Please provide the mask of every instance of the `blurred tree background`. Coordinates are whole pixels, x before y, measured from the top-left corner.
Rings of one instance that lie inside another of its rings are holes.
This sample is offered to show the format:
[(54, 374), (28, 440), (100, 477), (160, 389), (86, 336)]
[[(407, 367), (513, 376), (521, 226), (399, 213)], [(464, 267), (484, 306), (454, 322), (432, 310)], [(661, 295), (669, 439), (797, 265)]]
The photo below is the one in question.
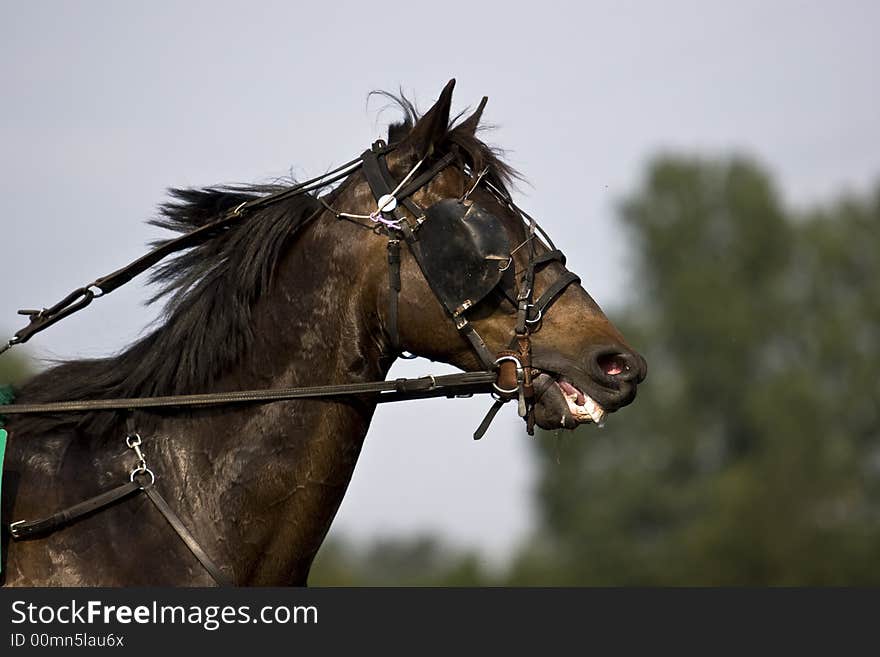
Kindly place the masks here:
[(333, 539), (322, 548), (309, 582), (313, 585), (411, 584), (432, 585), (880, 585), (880, 415), (877, 376), (880, 366), (880, 184), (872, 195), (844, 197), (831, 206), (801, 213), (784, 207), (770, 175), (754, 162), (740, 158), (711, 160), (665, 155), (651, 162), (641, 186), (620, 205), (636, 271), (628, 305), (610, 313), (629, 341), (647, 357), (650, 372), (634, 404), (611, 418), (603, 430), (589, 425), (575, 432), (539, 434), (534, 442), (539, 472), (537, 495), (539, 519), (535, 534), (504, 573), (487, 571), (477, 554), (453, 549), (430, 537), (382, 541), (358, 548)]
[[(27, 357), (23, 355), (21, 351), (9, 351), (0, 358), (0, 386), (5, 385), (16, 385), (21, 383), (34, 373), (30, 362)], [(11, 335), (11, 332), (0, 332), (0, 335)]]

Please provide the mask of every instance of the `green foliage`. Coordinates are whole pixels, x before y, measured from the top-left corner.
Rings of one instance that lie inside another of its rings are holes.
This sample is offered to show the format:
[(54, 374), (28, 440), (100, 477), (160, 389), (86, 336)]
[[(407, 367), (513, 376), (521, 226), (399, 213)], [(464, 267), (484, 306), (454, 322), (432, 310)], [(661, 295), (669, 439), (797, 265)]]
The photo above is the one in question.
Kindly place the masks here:
[(22, 353), (19, 347), (6, 352), (0, 356), (0, 385), (13, 385), (20, 384), (33, 374), (33, 370), (30, 362)]
[(832, 208), (800, 216), (784, 210), (766, 172), (744, 160), (713, 162), (667, 157), (654, 161), (642, 188), (623, 204), (622, 212), (638, 257), (640, 295), (627, 306), (617, 324), (649, 361), (649, 375), (633, 405), (610, 419), (603, 431), (591, 426), (557, 439), (547, 434), (538, 440), (542, 544), (521, 554), (510, 578), (513, 583), (630, 584), (879, 584), (876, 556), (880, 553), (880, 422), (876, 381), (880, 363), (880, 189), (871, 199), (846, 198)]
[(331, 539), (324, 544), (315, 562), (309, 578), (309, 586), (473, 586), (491, 584), (491, 579), (476, 553), (456, 551), (434, 537), (423, 536), (408, 541), (395, 538), (379, 540), (368, 546), (358, 546), (343, 540)]

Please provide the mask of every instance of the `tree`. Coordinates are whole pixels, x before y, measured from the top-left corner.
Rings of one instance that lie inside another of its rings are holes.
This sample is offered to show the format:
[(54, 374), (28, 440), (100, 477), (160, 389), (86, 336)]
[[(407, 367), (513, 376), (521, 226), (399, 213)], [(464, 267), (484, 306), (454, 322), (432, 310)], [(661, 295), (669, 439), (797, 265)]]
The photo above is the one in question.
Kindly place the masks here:
[(621, 206), (639, 267), (636, 279), (640, 294), (622, 310), (618, 324), (649, 361), (649, 375), (633, 405), (610, 419), (603, 431), (590, 426), (562, 439), (545, 434), (536, 443), (541, 472), (538, 495), (541, 514), (540, 541), (522, 554), (511, 577), (514, 583), (641, 584), (880, 584), (876, 560), (880, 550), (880, 414), (876, 391), (880, 352), (880, 188), (869, 198), (846, 198), (832, 207), (802, 215), (784, 209), (766, 171), (744, 159), (713, 161), (661, 156), (651, 164), (644, 185)]
[(13, 349), (0, 355), (0, 386), (5, 385), (16, 385), (21, 383), (33, 374), (31, 364), (27, 357), (18, 352)]

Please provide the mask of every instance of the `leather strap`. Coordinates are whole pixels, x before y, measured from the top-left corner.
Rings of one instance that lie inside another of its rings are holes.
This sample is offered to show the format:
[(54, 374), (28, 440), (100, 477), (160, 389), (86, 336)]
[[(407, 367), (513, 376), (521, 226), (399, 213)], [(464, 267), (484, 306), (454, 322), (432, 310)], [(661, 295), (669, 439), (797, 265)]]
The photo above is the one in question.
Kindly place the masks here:
[(500, 409), (506, 402), (502, 400), (496, 400), (490, 408), (481, 423), (475, 431), (473, 435), (473, 440), (479, 440), (483, 437)]
[(492, 371), (481, 371), (373, 382), (305, 387), (297, 387), (217, 393), (154, 397), (109, 399), (26, 404), (15, 404), (3, 406), (3, 415), (40, 414), (53, 414), (69, 412), (110, 411), (150, 408), (205, 406), (225, 404), (267, 402), (300, 399), (314, 399), (378, 393), (376, 403), (442, 396), (452, 396), (463, 393), (490, 392), (497, 376)]
[(536, 267), (552, 261), (557, 261), (564, 265), (566, 264), (566, 258), (563, 252), (558, 249), (552, 249), (540, 255), (536, 255), (534, 258), (533, 263)]
[[(376, 200), (391, 193), (395, 184), (388, 171), (383, 156), (378, 155), (371, 150), (366, 150), (362, 156), (363, 160), (363, 170), (365, 177)], [(398, 193), (395, 197), (398, 203), (391, 213), (402, 225), (411, 229), (413, 227), (406, 216), (402, 211), (401, 205), (405, 205), (417, 220), (423, 214), (422, 209), (409, 198)], [(412, 232), (403, 232), (408, 243), (412, 240)]]
[[(181, 236), (165, 242), (129, 264), (109, 274), (99, 277), (89, 284), (73, 291), (60, 301), (49, 308), (40, 310), (20, 310), (19, 314), (30, 316), (29, 324), (16, 332), (14, 336), (0, 352), (4, 351), (13, 345), (25, 343), (37, 333), (48, 328), (59, 321), (89, 305), (93, 299), (106, 295), (123, 285), (173, 253), (197, 246), (212, 238), (226, 228), (242, 220), (245, 213), (320, 189), (347, 177), (361, 166), (362, 158), (358, 157), (325, 174), (303, 182), (271, 195), (255, 198), (227, 211), (218, 219)], [(383, 154), (394, 148), (385, 146), (378, 151)], [(101, 294), (96, 294), (93, 288), (100, 290)]]
[(225, 587), (233, 586), (232, 582), (209, 557), (186, 527), (160, 494), (154, 485), (150, 485), (144, 488), (144, 492), (182, 540), (186, 546), (199, 561), (218, 586)]
[(463, 336), (469, 341), (483, 365), (489, 370), (495, 369), (495, 362), (496, 358), (472, 325), (467, 320), (460, 316), (456, 320), (455, 326)]
[(53, 532), (89, 514), (103, 509), (139, 491), (143, 491), (184, 542), (187, 547), (198, 559), (219, 586), (232, 586), (231, 582), (208, 556), (185, 526), (152, 484), (143, 487), (139, 481), (130, 481), (58, 512), (46, 518), (33, 521), (20, 521), (9, 524), (9, 530), (13, 539), (22, 540), (33, 538)]
[[(408, 198), (414, 193), (426, 185), (442, 171), (456, 160), (457, 156), (454, 152), (449, 152), (432, 165), (431, 167), (416, 177), (403, 187), (399, 191), (397, 195), (398, 200)], [(379, 157), (380, 165), (384, 165), (384, 156)], [(387, 172), (387, 166), (382, 166), (382, 169)]]
[(539, 314), (543, 314), (561, 292), (565, 290), (571, 283), (580, 283), (580, 279), (574, 272), (566, 271), (557, 278), (551, 286), (547, 288), (539, 298), (530, 308), (533, 314), (530, 320), (536, 319)]
[(387, 246), (389, 267), (388, 278), (389, 282), (388, 305), (388, 330), (393, 354), (399, 354), (401, 350), (398, 326), (398, 312), (399, 294), (401, 290), (400, 261), (400, 244), (398, 239), (390, 238)]
[(49, 517), (33, 521), (20, 521), (9, 524), (10, 533), (14, 539), (25, 539), (54, 531), (88, 514), (107, 507), (139, 490), (142, 486), (137, 482), (128, 482), (124, 484), (55, 513)]

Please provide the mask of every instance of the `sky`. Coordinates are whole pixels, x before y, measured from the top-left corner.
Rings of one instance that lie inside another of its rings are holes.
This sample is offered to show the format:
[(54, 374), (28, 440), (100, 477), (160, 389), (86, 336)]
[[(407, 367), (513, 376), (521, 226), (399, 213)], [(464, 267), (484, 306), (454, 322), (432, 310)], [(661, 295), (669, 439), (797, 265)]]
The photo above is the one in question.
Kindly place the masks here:
[[(366, 97), (372, 89), (403, 90), (426, 109), (449, 78), (457, 78), (453, 107), (462, 111), (490, 96), (484, 119), (497, 127), (483, 138), (507, 150), (507, 159), (529, 179), (516, 195), (520, 204), (542, 221), (589, 292), (612, 316), (638, 282), (627, 264), (627, 236), (617, 221), (616, 204), (638, 185), (648, 157), (661, 151), (714, 156), (736, 153), (754, 156), (774, 173), (785, 201), (797, 207), (830, 201), (844, 190), (864, 191), (880, 177), (880, 87), (878, 81), (880, 5), (873, 2), (457, 2), (28, 2), (0, 1), (0, 185), (3, 191), (0, 218), (0, 334), (12, 334), (22, 323), (15, 310), (50, 305), (71, 290), (138, 257), (160, 232), (145, 225), (168, 187), (271, 180), (280, 176), (312, 177), (350, 159), (379, 137), (396, 114)], [(484, 399), (387, 404), (379, 409), (331, 534), (359, 539), (433, 532), (460, 546), (474, 546), (499, 563), (533, 530), (531, 440), (509, 404), (481, 442), (470, 439), (489, 403)], [(26, 352), (37, 358), (96, 356), (117, 352), (143, 333), (159, 309), (144, 307), (143, 277), (30, 341)], [(453, 371), (418, 359), (393, 367), (390, 377)], [(603, 439), (598, 429), (583, 439)], [(625, 422), (625, 410), (610, 421)]]

